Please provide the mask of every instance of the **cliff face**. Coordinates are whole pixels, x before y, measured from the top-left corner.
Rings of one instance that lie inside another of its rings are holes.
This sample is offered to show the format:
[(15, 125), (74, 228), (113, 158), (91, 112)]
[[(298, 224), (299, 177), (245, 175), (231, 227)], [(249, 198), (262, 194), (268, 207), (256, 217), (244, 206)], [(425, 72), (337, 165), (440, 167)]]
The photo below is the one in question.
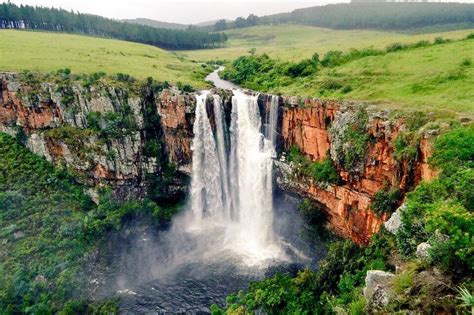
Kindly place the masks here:
[(278, 162), (280, 171), (278, 182), (282, 187), (317, 201), (328, 214), (329, 222), (340, 235), (348, 237), (361, 244), (368, 242), (372, 234), (378, 231), (388, 215), (376, 215), (371, 206), (374, 195), (387, 187), (400, 189), (402, 196), (422, 180), (429, 180), (436, 176), (436, 171), (430, 169), (427, 162), (431, 152), (430, 140), (423, 136), (417, 149), (416, 159), (410, 162), (402, 160), (398, 161), (394, 158), (394, 142), (398, 135), (406, 129), (404, 119), (389, 119), (389, 113), (366, 108), (367, 118), (363, 121), (368, 137), (365, 149), (365, 155), (348, 165), (344, 165), (344, 156), (339, 156), (345, 147), (347, 154), (357, 150), (353, 141), (345, 142), (340, 131), (346, 129), (346, 133), (354, 132), (361, 104), (316, 100), (305, 100), (303, 105), (293, 98), (285, 98), (281, 101), (286, 105), (282, 114), (281, 140), (284, 151), (296, 146), (307, 157), (314, 161), (321, 161), (330, 155), (342, 180), (340, 185), (328, 185), (305, 179), (295, 179), (291, 174), (291, 166), (286, 163)]
[[(111, 185), (119, 198), (142, 197), (150, 190), (156, 192), (160, 198), (173, 198), (186, 192), (186, 178), (182, 173), (189, 174), (192, 155), (191, 146), (193, 134), (195, 95), (168, 89), (157, 88), (152, 82), (136, 84), (97, 82), (91, 86), (68, 80), (28, 80), (16, 74), (0, 74), (0, 131), (16, 136), (33, 152), (58, 165), (62, 165), (73, 171), (82, 182), (92, 186), (99, 186), (104, 183)], [(437, 173), (429, 168), (427, 161), (431, 153), (430, 140), (422, 135), (411, 160), (395, 159), (395, 139), (407, 129), (405, 120), (390, 118), (390, 113), (376, 110), (352, 103), (281, 97), (279, 101), (278, 152), (286, 152), (295, 147), (311, 161), (320, 161), (330, 158), (341, 179), (337, 184), (318, 183), (311, 178), (294, 176), (294, 165), (286, 160), (284, 154), (277, 162), (277, 182), (282, 189), (310, 198), (318, 203), (327, 214), (331, 225), (340, 234), (362, 244), (367, 243), (373, 233), (378, 231), (388, 214), (378, 215), (371, 209), (371, 203), (378, 192), (388, 188), (398, 188), (402, 195), (413, 188), (420, 180), (431, 180)], [(270, 95), (261, 94), (258, 99), (263, 123), (270, 110), (272, 99)], [(232, 103), (228, 91), (213, 90), (223, 98), (225, 119), (229, 120)], [(208, 113), (213, 126), (212, 101), (209, 99)]]
[(99, 83), (86, 87), (80, 82), (61, 81), (52, 83), (40, 82), (27, 82), (18, 74), (0, 74), (0, 131), (19, 137), (31, 151), (58, 165), (63, 165), (77, 174), (81, 181), (92, 186), (96, 186), (102, 183), (110, 184), (119, 198), (123, 199), (144, 196), (148, 186), (147, 179), (151, 177), (159, 177), (170, 163), (182, 168), (190, 162), (190, 144), (192, 137), (192, 114), (194, 98), (176, 91), (168, 90), (161, 92), (156, 91), (150, 86), (128, 86), (124, 84), (115, 84)]

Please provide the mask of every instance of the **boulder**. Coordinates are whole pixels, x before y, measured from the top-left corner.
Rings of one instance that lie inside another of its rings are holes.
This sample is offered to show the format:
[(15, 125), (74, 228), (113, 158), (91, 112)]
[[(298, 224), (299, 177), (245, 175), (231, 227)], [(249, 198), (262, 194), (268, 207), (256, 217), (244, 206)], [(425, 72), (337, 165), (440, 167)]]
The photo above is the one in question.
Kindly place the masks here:
[(377, 270), (369, 270), (366, 277), (365, 282), (365, 286), (363, 290), (363, 293), (369, 307), (370, 308), (379, 308), (388, 305), (390, 301), (393, 296), (393, 291), (391, 287), (391, 282), (395, 276), (393, 273)]
[(425, 242), (418, 244), (416, 251), (416, 256), (421, 259), (427, 259), (430, 255), (429, 251), (432, 247), (429, 243)]
[(403, 224), (401, 216), (401, 214), (404, 210), (406, 207), (404, 204), (398, 208), (391, 216), (389, 220), (387, 220), (384, 224), (384, 226), (387, 230), (388, 231), (393, 234), (396, 234)]

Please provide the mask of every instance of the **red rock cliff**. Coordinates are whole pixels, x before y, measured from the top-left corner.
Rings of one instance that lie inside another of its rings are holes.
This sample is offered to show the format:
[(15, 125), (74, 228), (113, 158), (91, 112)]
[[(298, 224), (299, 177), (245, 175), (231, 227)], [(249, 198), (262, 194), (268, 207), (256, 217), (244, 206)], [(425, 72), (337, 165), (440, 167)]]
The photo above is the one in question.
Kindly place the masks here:
[[(314, 200), (321, 204), (328, 214), (330, 224), (342, 236), (349, 237), (356, 242), (362, 244), (367, 243), (372, 235), (379, 230), (383, 222), (387, 219), (386, 215), (380, 217), (373, 212), (370, 207), (374, 194), (388, 186), (397, 187), (404, 193), (411, 189), (422, 180), (429, 180), (436, 176), (436, 172), (430, 169), (427, 163), (431, 150), (430, 140), (423, 138), (420, 145), (419, 157), (414, 165), (397, 162), (393, 157), (394, 148), (392, 142), (403, 128), (403, 120), (391, 121), (382, 115), (373, 114), (368, 120), (367, 131), (371, 138), (361, 172), (357, 176), (353, 176), (345, 169), (338, 167), (338, 171), (344, 183), (340, 185), (330, 185), (323, 188), (317, 184), (310, 181), (302, 183), (293, 183), (293, 188), (298, 193)], [(281, 133), (284, 150), (296, 145), (304, 155), (315, 161), (325, 158), (331, 149), (332, 143), (331, 127), (338, 123), (338, 118), (359, 105), (355, 104), (350, 104), (334, 101), (312, 100), (305, 100), (304, 106), (296, 105), (295, 99), (285, 99), (284, 101), (288, 106), (283, 111)]]
[[(83, 87), (81, 82), (68, 82), (67, 90), (55, 82), (41, 81), (37, 83), (25, 82), (18, 74), (0, 74), (0, 131), (23, 137), (23, 141), (30, 150), (56, 164), (65, 164), (71, 169), (81, 174), (81, 179), (84, 183), (94, 186), (103, 183), (109, 183), (121, 198), (142, 196), (147, 189), (146, 179), (148, 175), (159, 176), (162, 169), (169, 161), (179, 166), (185, 166), (191, 162), (191, 153), (193, 96), (185, 95), (177, 91), (166, 90), (157, 94), (149, 89), (144, 88), (133, 91), (128, 86), (113, 86), (106, 82), (100, 82), (89, 88)], [(121, 117), (125, 117), (130, 121), (127, 126), (115, 127), (109, 122), (115, 120), (119, 125)], [(99, 118), (99, 126), (90, 126), (89, 117), (92, 114)], [(156, 155), (157, 151), (164, 150), (167, 161), (159, 160)], [(151, 145), (149, 140), (157, 141), (158, 145)], [(160, 119), (154, 118), (156, 112)]]

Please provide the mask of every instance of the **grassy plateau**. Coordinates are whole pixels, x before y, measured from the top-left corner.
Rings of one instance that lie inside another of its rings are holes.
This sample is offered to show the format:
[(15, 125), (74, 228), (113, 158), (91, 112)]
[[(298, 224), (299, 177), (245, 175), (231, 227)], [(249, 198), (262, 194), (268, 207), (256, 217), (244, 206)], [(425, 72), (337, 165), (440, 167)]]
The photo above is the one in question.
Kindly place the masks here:
[(352, 48), (360, 49), (369, 47), (382, 48), (395, 42), (406, 43), (412, 43), (422, 40), (432, 40), (437, 37), (442, 37), (446, 39), (456, 39), (463, 38), (474, 30), (464, 30), (425, 34), (412, 34), (366, 30), (334, 30), (300, 25), (286, 24), (288, 25), (260, 26), (237, 29), (226, 31), (229, 36), (229, 40), (225, 48), (177, 52), (179, 55), (195, 61), (231, 61), (243, 55), (248, 54), (249, 49), (256, 48), (257, 54), (266, 53), (272, 57), (287, 61), (293, 61), (311, 57), (313, 53), (317, 52), (321, 55), (330, 50), (337, 50), (346, 51)]
[[(322, 70), (320, 75), (301, 79), (285, 87), (278, 88), (273, 91), (292, 95), (367, 100), (373, 101), (386, 106), (399, 106), (410, 109), (435, 109), (474, 114), (474, 39), (404, 51), (390, 53), (380, 56), (366, 57), (337, 67)], [(335, 87), (342, 86), (350, 87), (351, 92), (345, 93), (343, 88), (321, 90), (321, 86), (327, 86), (329, 82), (336, 82)]]
[(70, 68), (73, 72), (88, 74), (96, 72), (105, 72), (109, 74), (124, 73), (140, 79), (151, 77), (161, 81), (168, 81), (174, 83), (179, 81), (197, 87), (207, 86), (203, 79), (205, 75), (202, 67), (196, 64), (177, 57), (172, 53), (152, 46), (116, 40), (66, 34), (10, 30), (0, 30), (0, 71), (24, 71), (50, 72), (63, 68)]

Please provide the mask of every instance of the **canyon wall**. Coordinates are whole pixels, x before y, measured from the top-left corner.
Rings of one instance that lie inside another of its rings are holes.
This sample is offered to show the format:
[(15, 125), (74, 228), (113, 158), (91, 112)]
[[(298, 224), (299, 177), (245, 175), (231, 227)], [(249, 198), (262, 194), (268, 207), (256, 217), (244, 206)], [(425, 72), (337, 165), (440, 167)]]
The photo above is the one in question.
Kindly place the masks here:
[[(68, 79), (33, 79), (16, 74), (0, 73), (0, 130), (18, 138), (32, 151), (57, 165), (67, 168), (82, 182), (92, 187), (109, 184), (118, 198), (143, 197), (151, 190), (157, 198), (176, 198), (185, 194), (187, 177), (182, 174), (189, 174), (192, 155), (191, 149), (195, 102), (194, 94), (160, 87), (152, 82), (132, 83), (98, 81), (91, 85)], [(380, 190), (398, 188), (402, 195), (413, 188), (419, 181), (432, 179), (437, 174), (426, 164), (431, 150), (429, 138), (422, 134), (416, 149), (415, 160), (407, 161), (394, 159), (394, 142), (398, 135), (406, 131), (406, 124), (403, 118), (391, 118), (390, 113), (355, 103), (279, 97), (278, 145), (279, 157), (276, 163), (277, 182), (282, 189), (315, 200), (328, 215), (329, 222), (336, 232), (361, 244), (367, 243), (373, 233), (378, 230), (388, 214), (377, 215), (370, 207), (374, 197)], [(312, 162), (330, 158), (340, 177), (338, 184), (318, 183), (311, 177), (294, 176), (295, 165), (287, 160), (285, 152), (295, 147)], [(352, 157), (348, 165), (347, 156), (359, 150), (345, 138), (347, 134), (357, 134), (355, 126), (362, 130), (366, 137), (363, 156)], [(219, 94), (223, 100), (226, 120), (230, 120), (231, 105), (231, 91), (213, 90), (212, 94)], [(260, 94), (259, 103), (263, 124), (270, 109), (271, 95)], [(207, 109), (213, 126), (212, 104), (211, 100)]]
[[(428, 166), (428, 159), (431, 154), (431, 143), (428, 137), (420, 132), (419, 146), (413, 148), (416, 152), (414, 161), (396, 160), (394, 156), (394, 142), (398, 135), (407, 130), (404, 118), (389, 118), (392, 113), (358, 103), (312, 99), (302, 100), (298, 98), (282, 97), (281, 102), (280, 151), (286, 152), (295, 147), (311, 161), (321, 161), (327, 158), (331, 159), (342, 181), (337, 184), (318, 183), (310, 177), (294, 177), (292, 163), (287, 162), (284, 155), (276, 162), (278, 171), (277, 181), (282, 189), (293, 192), (316, 201), (328, 215), (328, 221), (338, 234), (349, 237), (357, 243), (364, 244), (370, 240), (371, 235), (379, 230), (382, 224), (389, 217), (387, 213), (377, 215), (370, 207), (376, 193), (385, 189), (400, 189), (400, 203), (404, 195), (422, 180), (431, 180), (437, 173)], [(345, 146), (346, 154), (356, 149), (350, 141), (344, 142), (344, 133), (352, 132), (362, 112), (366, 116), (363, 125), (368, 136), (364, 156), (349, 165), (343, 165), (344, 156), (340, 156)], [(269, 107), (269, 97), (262, 96), (263, 107)]]
[(175, 90), (156, 90), (151, 83), (140, 85), (120, 83), (96, 82), (91, 86), (85, 86), (84, 82), (61, 78), (48, 79), (27, 77), (17, 74), (5, 73), (0, 75), (0, 131), (8, 133), (18, 138), (32, 151), (57, 165), (63, 166), (76, 175), (77, 180), (94, 188), (109, 183), (118, 198), (143, 197), (149, 187), (149, 178), (159, 178), (170, 169), (174, 172), (163, 195), (185, 193), (186, 183), (181, 183), (176, 179), (183, 178), (176, 173), (180, 170), (187, 171), (191, 158), (191, 148), (194, 96)]

